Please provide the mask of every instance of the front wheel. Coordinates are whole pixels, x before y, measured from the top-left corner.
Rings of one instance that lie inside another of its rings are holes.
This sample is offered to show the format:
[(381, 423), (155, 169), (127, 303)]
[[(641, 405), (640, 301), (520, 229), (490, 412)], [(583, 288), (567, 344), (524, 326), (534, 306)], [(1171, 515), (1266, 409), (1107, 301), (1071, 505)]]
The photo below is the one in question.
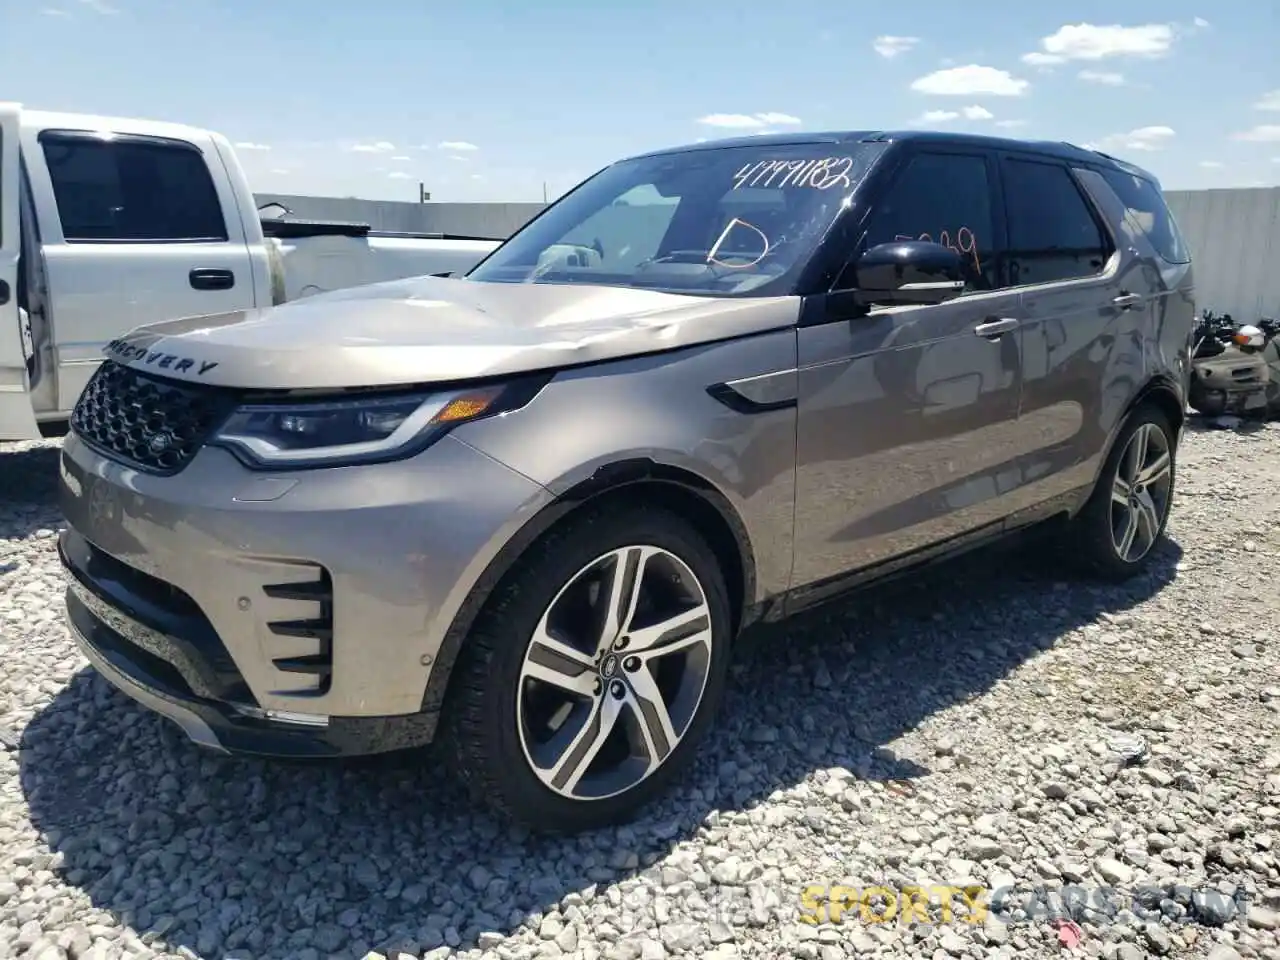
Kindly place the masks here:
[(1144, 571), (1167, 524), (1174, 494), (1176, 459), (1176, 438), (1167, 418), (1157, 407), (1144, 405), (1133, 413), (1118, 436), (1089, 501), (1072, 522), (1075, 557), (1091, 573), (1113, 580), (1124, 580)]
[(730, 637), (729, 603), (723, 575), (713, 552), (687, 523), (665, 510), (643, 507), (586, 514), (553, 531), (531, 549), (487, 604), (467, 642), (444, 718), (457, 771), (477, 798), (501, 814), (538, 830), (573, 831), (621, 822), (663, 792), (684, 767), (709, 728), (724, 686)]

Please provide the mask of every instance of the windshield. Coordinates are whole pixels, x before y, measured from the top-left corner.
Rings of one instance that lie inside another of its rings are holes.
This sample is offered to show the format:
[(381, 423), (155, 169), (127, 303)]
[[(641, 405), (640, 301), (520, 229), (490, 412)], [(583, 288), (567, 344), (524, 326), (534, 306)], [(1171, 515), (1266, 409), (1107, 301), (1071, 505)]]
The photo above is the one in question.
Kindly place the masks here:
[(546, 210), (468, 274), (469, 280), (516, 283), (590, 283), (712, 295), (760, 295), (781, 290), (817, 245), (878, 152), (872, 145), (855, 143), (761, 144), (629, 159), (606, 168)]

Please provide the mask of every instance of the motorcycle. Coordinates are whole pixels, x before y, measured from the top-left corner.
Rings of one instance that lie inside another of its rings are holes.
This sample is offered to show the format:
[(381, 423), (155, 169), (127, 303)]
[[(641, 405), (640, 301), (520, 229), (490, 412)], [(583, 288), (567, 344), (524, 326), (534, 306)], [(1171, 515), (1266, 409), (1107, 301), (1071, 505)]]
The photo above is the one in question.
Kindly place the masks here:
[(1205, 309), (1193, 333), (1192, 370), (1189, 398), (1191, 407), (1203, 415), (1211, 417), (1232, 414), (1248, 417), (1268, 416), (1271, 370), (1262, 353), (1268, 342), (1263, 330), (1253, 325), (1237, 326), (1230, 314), (1216, 315)]

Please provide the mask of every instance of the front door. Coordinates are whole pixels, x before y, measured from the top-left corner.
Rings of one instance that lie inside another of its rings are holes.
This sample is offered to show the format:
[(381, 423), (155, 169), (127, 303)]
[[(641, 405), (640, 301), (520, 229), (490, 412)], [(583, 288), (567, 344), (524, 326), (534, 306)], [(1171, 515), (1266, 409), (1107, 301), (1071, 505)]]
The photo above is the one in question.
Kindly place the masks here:
[(68, 413), (101, 359), (105, 343), (145, 323), (252, 308), (256, 301), (250, 258), (242, 217), (211, 136), (191, 132), (186, 140), (122, 130), (108, 137), (77, 130), (28, 131), (23, 147), (38, 160), (28, 162), (33, 196), (44, 233), (42, 246), (50, 293), (50, 312), (58, 378), (57, 411)]
[(1020, 481), (1018, 421), (1021, 384), (1019, 295), (1004, 286), (998, 257), (1004, 235), (995, 191), (995, 161), (984, 152), (928, 152), (911, 155), (871, 206), (857, 251), (897, 239), (929, 239), (959, 249), (966, 261), (966, 291), (961, 297), (941, 305), (874, 307), (868, 315), (800, 327), (798, 334), (799, 374), (794, 587), (802, 588), (960, 536), (1001, 520)]
[(20, 153), (19, 144), (20, 106), (12, 103), (0, 103), (0, 440), (27, 439), (39, 436), (27, 390), (27, 368), (19, 306), (19, 262), (21, 250), (20, 205)]

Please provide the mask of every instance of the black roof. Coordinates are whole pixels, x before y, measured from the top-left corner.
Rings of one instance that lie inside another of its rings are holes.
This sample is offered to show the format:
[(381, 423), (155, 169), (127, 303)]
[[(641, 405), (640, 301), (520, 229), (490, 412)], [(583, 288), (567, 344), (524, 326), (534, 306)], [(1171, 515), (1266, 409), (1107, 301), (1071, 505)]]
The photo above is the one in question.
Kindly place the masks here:
[(1029, 140), (968, 133), (915, 130), (863, 130), (856, 131), (799, 132), (753, 135), (712, 140), (648, 151), (637, 156), (651, 157), (696, 151), (748, 146), (790, 145), (830, 143), (872, 143), (919, 142), (1028, 151), (1065, 160), (1088, 161), (1096, 165), (1110, 166), (1154, 180), (1150, 173), (1135, 165), (1101, 152), (1080, 147), (1064, 141)]

